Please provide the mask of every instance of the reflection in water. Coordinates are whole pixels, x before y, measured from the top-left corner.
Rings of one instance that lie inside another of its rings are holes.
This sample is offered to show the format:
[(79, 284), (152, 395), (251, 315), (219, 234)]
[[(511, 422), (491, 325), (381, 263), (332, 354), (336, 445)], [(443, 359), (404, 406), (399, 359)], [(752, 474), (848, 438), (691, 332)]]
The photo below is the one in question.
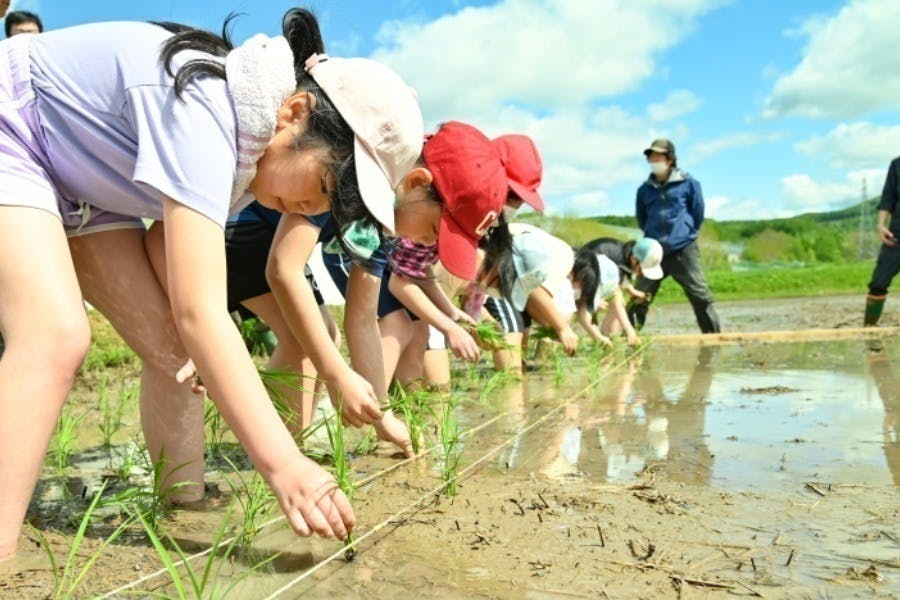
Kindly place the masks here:
[(543, 439), (547, 449), (538, 459), (543, 474), (552, 478), (560, 478), (586, 475), (602, 481), (618, 482), (631, 480), (646, 464), (665, 463), (674, 480), (690, 483), (709, 483), (713, 458), (705, 443), (704, 429), (706, 401), (713, 375), (713, 360), (719, 348), (703, 347), (698, 349), (693, 371), (677, 400), (669, 400), (664, 392), (657, 373), (638, 356), (630, 360), (623, 371), (613, 374), (601, 393), (590, 402), (583, 402), (567, 406), (562, 421), (550, 435), (550, 440)]
[(692, 372), (680, 396), (674, 402), (666, 397), (655, 372), (648, 368), (642, 372), (642, 387), (655, 392), (647, 397), (648, 441), (656, 439), (656, 447), (660, 450), (654, 458), (664, 459), (667, 471), (671, 479), (684, 483), (699, 484), (708, 484), (712, 475), (713, 457), (707, 446), (705, 432), (707, 399), (714, 373), (714, 360), (719, 350), (719, 346), (704, 346), (699, 348)]
[[(569, 405), (557, 420), (526, 435), (503, 458), (509, 468), (539, 473), (559, 481), (583, 476), (601, 482), (623, 483), (632, 481), (647, 466), (662, 468), (669, 479), (687, 484), (750, 487), (792, 486), (798, 477), (831, 482), (871, 484), (900, 483), (900, 377), (891, 368), (888, 350), (870, 357), (860, 352), (860, 340), (846, 342), (694, 347), (655, 349), (608, 376), (596, 394)], [(870, 380), (875, 382), (870, 395), (862, 393)], [(534, 415), (529, 402), (525, 402), (529, 423)]]
[(900, 485), (900, 430), (900, 418), (900, 382), (892, 369), (891, 365), (885, 352), (879, 351), (870, 353), (869, 364), (869, 372), (874, 380), (885, 411), (882, 429), (884, 454), (895, 485)]

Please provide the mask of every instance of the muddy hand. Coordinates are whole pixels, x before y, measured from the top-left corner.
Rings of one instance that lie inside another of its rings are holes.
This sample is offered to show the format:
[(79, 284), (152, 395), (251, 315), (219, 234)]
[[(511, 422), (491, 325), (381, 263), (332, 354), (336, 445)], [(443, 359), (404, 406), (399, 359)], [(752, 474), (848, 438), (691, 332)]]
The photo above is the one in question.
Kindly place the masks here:
[(192, 393), (206, 395), (206, 389), (191, 359), (187, 361), (176, 374), (175, 379), (180, 384), (190, 380), (192, 387)]
[(406, 425), (401, 421), (390, 411), (385, 411), (383, 418), (374, 425), (379, 439), (390, 442), (400, 448), (406, 458), (410, 458), (414, 456), (413, 448), (409, 431)]
[(341, 410), (342, 419), (345, 424), (355, 427), (361, 427), (366, 424), (373, 424), (383, 417), (377, 397), (371, 384), (364, 378), (353, 370), (348, 368), (345, 372), (333, 381), (327, 384), (334, 408)]
[(343, 540), (355, 528), (356, 519), (351, 506), (345, 495), (338, 487), (333, 477), (311, 460), (301, 455), (297, 454), (274, 471), (268, 479), (281, 508), (292, 527), (297, 534), (305, 537), (314, 534), (327, 538), (336, 537)]

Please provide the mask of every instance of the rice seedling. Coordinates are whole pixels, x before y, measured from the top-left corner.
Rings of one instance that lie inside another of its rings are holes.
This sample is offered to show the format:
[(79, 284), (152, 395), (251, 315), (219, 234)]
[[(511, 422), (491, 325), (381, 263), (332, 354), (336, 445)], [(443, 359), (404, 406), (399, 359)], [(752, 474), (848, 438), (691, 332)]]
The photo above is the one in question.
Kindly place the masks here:
[(369, 428), (365, 436), (361, 439), (357, 443), (352, 452), (353, 455), (360, 456), (370, 454), (377, 448), (377, 435), (374, 428)]
[(504, 334), (498, 323), (490, 321), (481, 321), (476, 324), (466, 321), (459, 321), (459, 323), (474, 339), (481, 349), (488, 351), (496, 351), (511, 348), (504, 338)]
[(147, 460), (144, 454), (144, 450), (138, 443), (129, 443), (120, 451), (116, 454), (121, 459), (115, 470), (115, 473), (121, 483), (127, 484), (141, 462)]
[[(351, 477), (351, 473), (344, 446), (344, 426), (340, 416), (340, 407), (336, 407), (336, 413), (324, 420), (333, 457), (333, 473), (338, 486), (346, 496), (348, 500), (352, 501), (355, 495), (356, 487)], [(345, 560), (353, 561), (357, 553), (352, 533), (348, 533), (345, 543)]]
[(225, 479), (233, 494), (234, 499), (240, 505), (242, 516), (242, 523), (237, 537), (239, 545), (244, 548), (248, 547), (259, 532), (259, 526), (262, 519), (270, 513), (275, 503), (275, 498), (265, 480), (255, 471), (247, 478), (232, 461), (224, 457), (233, 470), (234, 477), (226, 477)]
[[(299, 374), (293, 371), (276, 369), (267, 369), (259, 368), (258, 372), (272, 402), (283, 421), (290, 426), (298, 423), (300, 416), (293, 407), (296, 400), (288, 395), (298, 396), (300, 392), (309, 391), (303, 386), (307, 384), (314, 388), (317, 380), (313, 378), (303, 378), (302, 382)], [(315, 430), (307, 428), (298, 435), (296, 440), (299, 445)], [(299, 429), (291, 426), (292, 430)]]
[(48, 452), (55, 466), (57, 475), (61, 475), (65, 468), (69, 466), (71, 455), (73, 452), (76, 439), (76, 429), (83, 419), (87, 416), (87, 412), (83, 413), (77, 417), (73, 417), (71, 408), (66, 404), (61, 412), (52, 438), (50, 444)]
[(439, 430), (443, 456), (442, 475), (444, 483), (444, 493), (449, 497), (455, 496), (457, 492), (457, 473), (461, 458), (461, 449), (459, 444), (460, 430), (459, 423), (455, 415), (456, 403), (451, 395), (443, 403)]
[[(207, 559), (201, 571), (188, 562), (188, 556), (168, 532), (161, 533), (138, 511), (135, 515), (144, 527), (146, 534), (169, 576), (177, 598), (181, 599), (192, 598), (199, 600), (226, 598), (230, 597), (236, 586), (244, 579), (278, 557), (280, 553), (276, 553), (251, 567), (237, 576), (229, 579), (222, 576), (222, 568), (232, 563), (232, 557), (238, 546), (238, 540), (235, 536), (226, 544), (222, 545), (231, 519), (232, 506), (230, 505), (215, 535)], [(147, 595), (152, 597), (167, 598), (172, 596), (155, 592), (137, 592), (138, 595)], [(167, 545), (175, 551), (175, 556), (168, 550)], [(180, 565), (175, 564), (180, 560)]]
[(391, 391), (391, 400), (387, 408), (402, 414), (410, 433), (414, 453), (417, 454), (421, 451), (425, 433), (427, 429), (427, 419), (429, 415), (435, 416), (432, 406), (434, 395), (430, 390), (420, 388), (408, 393), (402, 386), (395, 386)]
[(207, 453), (211, 455), (216, 455), (220, 454), (224, 441), (224, 437), (228, 430), (228, 427), (214, 403), (207, 400), (205, 406), (205, 425), (208, 432), (206, 443)]
[(568, 364), (561, 347), (556, 347), (551, 355), (553, 363), (554, 373), (554, 383), (556, 387), (560, 386), (565, 376), (566, 372), (565, 364), (566, 366)]
[(190, 484), (186, 482), (179, 482), (168, 486), (164, 486), (164, 476), (170, 476), (185, 466), (181, 464), (170, 471), (166, 469), (168, 462), (164, 454), (152, 465), (152, 483), (148, 486), (144, 485), (129, 487), (102, 501), (100, 505), (105, 507), (115, 505), (126, 507), (133, 507), (136, 513), (141, 514), (141, 519), (151, 525), (155, 531), (160, 531), (161, 520), (170, 513), (170, 497), (183, 487)]
[(99, 405), (102, 412), (101, 421), (97, 426), (100, 430), (104, 446), (109, 448), (113, 437), (123, 426), (124, 413), (130, 403), (136, 398), (138, 390), (136, 386), (127, 387), (123, 384), (119, 389), (115, 405), (111, 404), (107, 384), (107, 377), (104, 373), (101, 379), (99, 391)]
[(503, 388), (512, 380), (518, 377), (510, 371), (500, 370), (502, 371), (496, 371), (487, 379), (478, 395), (477, 400), (478, 404), (486, 404), (499, 397), (494, 393)]
[(64, 565), (60, 565), (51, 546), (41, 531), (34, 527), (30, 526), (33, 533), (38, 539), (50, 562), (54, 581), (54, 586), (51, 597), (55, 599), (68, 599), (74, 597), (77, 589), (104, 550), (122, 534), (133, 523), (132, 519), (126, 519), (104, 540), (96, 551), (89, 556), (86, 562), (79, 569), (76, 565), (77, 558), (82, 555), (80, 549), (89, 526), (99, 505), (105, 486), (104, 482), (93, 497), (79, 524)]

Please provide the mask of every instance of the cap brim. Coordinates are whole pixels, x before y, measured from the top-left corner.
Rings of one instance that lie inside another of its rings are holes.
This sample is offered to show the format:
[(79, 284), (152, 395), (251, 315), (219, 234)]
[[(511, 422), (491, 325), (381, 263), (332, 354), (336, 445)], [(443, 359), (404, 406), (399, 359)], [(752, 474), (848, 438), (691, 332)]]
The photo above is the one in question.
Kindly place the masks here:
[(443, 210), (438, 233), (438, 251), (440, 260), (443, 265), (452, 275), (469, 281), (474, 280), (477, 273), (477, 240), (470, 238), (453, 219), (446, 210)]
[(394, 192), (389, 179), (374, 158), (362, 144), (358, 137), (354, 137), (354, 157), (357, 180), (363, 202), (368, 210), (382, 225), (390, 234), (394, 235)]
[(657, 266), (645, 268), (643, 266), (641, 269), (641, 273), (644, 278), (650, 280), (658, 280), (663, 279), (664, 273), (660, 265), (655, 265)]
[(515, 181), (509, 180), (508, 183), (510, 189), (521, 199), (530, 206), (539, 211), (543, 211), (545, 205), (543, 200), (537, 192), (526, 187)]

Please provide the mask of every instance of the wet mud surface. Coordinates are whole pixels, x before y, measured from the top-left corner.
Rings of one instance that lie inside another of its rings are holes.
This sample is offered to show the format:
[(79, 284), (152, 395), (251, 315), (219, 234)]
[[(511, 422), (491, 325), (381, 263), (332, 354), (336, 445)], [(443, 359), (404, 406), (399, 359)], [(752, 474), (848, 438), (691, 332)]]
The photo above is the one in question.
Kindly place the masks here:
[[(356, 560), (345, 562), (339, 541), (298, 539), (281, 520), (262, 529), (249, 549), (217, 562), (207, 594), (214, 597), (263, 598), (288, 585), (280, 597), (384, 597), (597, 598), (744, 596), (749, 597), (898, 597), (900, 588), (900, 339), (874, 344), (858, 340), (823, 343), (736, 344), (718, 347), (651, 347), (631, 359), (623, 350), (604, 358), (580, 359), (557, 373), (550, 368), (485, 392), (485, 378), (472, 382), (458, 411), (461, 429), (483, 428), (461, 439), (463, 449), (458, 496), (451, 498), (434, 493), (442, 485), (438, 451), (383, 474), (398, 462), (387, 449), (351, 459), (354, 480), (373, 479), (358, 490), (354, 504), (360, 523)], [(69, 476), (69, 499), (44, 478), (42, 500), (34, 503), (29, 516), (64, 563), (76, 528), (59, 517), (78, 504), (77, 496), (111, 468), (98, 466), (96, 443), (88, 434)], [(159, 570), (161, 563), (143, 534), (134, 529), (106, 548), (75, 595), (91, 598)], [(217, 470), (211, 469), (212, 490), (203, 509), (178, 512), (163, 525), (187, 553), (206, 550), (225, 514), (232, 494)], [(54, 586), (50, 565), (33, 532), (27, 531), (17, 560), (0, 566), (0, 596), (46, 598)], [(91, 527), (75, 562), (82, 565), (116, 525), (115, 519)], [(145, 580), (127, 596), (177, 595), (167, 574)], [(790, 318), (781, 304), (767, 308), (778, 323), (758, 329), (802, 328), (807, 311), (798, 309)], [(755, 310), (741, 305), (719, 307), (725, 324)], [(836, 299), (830, 315), (845, 319), (855, 299)], [(682, 308), (690, 331), (690, 308), (664, 307), (666, 321)], [(92, 394), (82, 388), (74, 401), (87, 404)], [(820, 316), (819, 326), (840, 326)]]

